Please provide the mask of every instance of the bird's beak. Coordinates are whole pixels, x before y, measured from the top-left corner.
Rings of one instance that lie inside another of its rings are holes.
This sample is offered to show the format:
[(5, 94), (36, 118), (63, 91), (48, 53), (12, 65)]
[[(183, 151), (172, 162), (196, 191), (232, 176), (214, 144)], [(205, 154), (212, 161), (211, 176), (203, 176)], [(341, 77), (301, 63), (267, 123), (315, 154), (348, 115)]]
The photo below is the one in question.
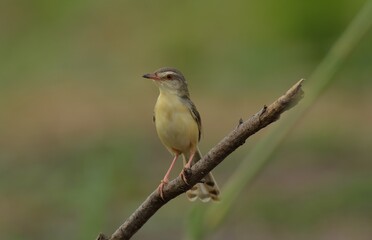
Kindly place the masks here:
[(159, 80), (159, 78), (156, 74), (152, 73), (147, 74), (143, 75), (143, 78), (146, 78), (155, 80)]

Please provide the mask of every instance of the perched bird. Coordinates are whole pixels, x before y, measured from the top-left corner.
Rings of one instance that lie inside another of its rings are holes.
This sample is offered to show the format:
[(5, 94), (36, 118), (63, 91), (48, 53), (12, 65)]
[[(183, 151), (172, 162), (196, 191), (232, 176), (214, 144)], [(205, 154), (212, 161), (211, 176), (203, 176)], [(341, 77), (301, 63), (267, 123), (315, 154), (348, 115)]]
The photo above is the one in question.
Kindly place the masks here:
[[(174, 157), (169, 168), (161, 182), (158, 188), (160, 196), (164, 199), (163, 192), (164, 185), (168, 183), (170, 173), (179, 155), (183, 155), (184, 168), (180, 174), (183, 180), (187, 183), (184, 173), (184, 169), (190, 168), (196, 162), (201, 159), (202, 156), (198, 148), (198, 143), (200, 139), (202, 127), (200, 115), (190, 97), (186, 79), (180, 71), (174, 68), (165, 67), (157, 70), (153, 73), (143, 75), (144, 78), (152, 79), (154, 83), (158, 86), (160, 93), (157, 100), (154, 111), (154, 120), (158, 136), (163, 144)], [(212, 174), (208, 173), (202, 180), (186, 192), (188, 199), (194, 202), (198, 197), (202, 202), (207, 202), (211, 199), (216, 201), (219, 200), (219, 189)]]

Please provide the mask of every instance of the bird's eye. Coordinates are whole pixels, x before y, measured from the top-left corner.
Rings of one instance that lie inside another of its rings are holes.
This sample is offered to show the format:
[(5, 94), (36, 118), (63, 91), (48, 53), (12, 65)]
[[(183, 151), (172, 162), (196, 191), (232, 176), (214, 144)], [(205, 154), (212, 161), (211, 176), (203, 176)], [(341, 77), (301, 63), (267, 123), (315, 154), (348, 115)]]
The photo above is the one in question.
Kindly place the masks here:
[(169, 74), (165, 77), (169, 80), (172, 79), (172, 75), (170, 74)]

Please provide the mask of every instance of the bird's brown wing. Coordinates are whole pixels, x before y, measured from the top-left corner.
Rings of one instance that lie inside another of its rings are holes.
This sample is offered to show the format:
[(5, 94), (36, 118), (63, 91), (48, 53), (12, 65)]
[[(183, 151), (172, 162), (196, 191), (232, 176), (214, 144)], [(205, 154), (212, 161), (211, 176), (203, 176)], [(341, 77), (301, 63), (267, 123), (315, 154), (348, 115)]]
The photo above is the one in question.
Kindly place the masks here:
[(200, 115), (196, 107), (192, 101), (187, 97), (186, 96), (181, 98), (184, 103), (188, 108), (189, 109), (192, 116), (197, 123), (199, 132), (199, 136), (198, 140), (200, 141), (202, 130), (202, 124)]

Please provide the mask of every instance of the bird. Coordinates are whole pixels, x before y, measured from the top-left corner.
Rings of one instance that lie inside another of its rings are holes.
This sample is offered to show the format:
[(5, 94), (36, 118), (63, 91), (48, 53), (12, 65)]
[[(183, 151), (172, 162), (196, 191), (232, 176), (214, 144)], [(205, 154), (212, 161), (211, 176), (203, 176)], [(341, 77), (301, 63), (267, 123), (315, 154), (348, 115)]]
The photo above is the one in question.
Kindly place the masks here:
[[(201, 137), (202, 129), (201, 117), (194, 103), (190, 100), (190, 96), (187, 82), (183, 74), (175, 68), (169, 67), (163, 67), (154, 72), (143, 75), (144, 78), (151, 79), (159, 89), (159, 94), (154, 109), (153, 119), (155, 123), (157, 134), (160, 140), (169, 152), (174, 156), (170, 166), (157, 189), (161, 198), (164, 199), (163, 188), (169, 181), (169, 176), (178, 157), (182, 154), (184, 167), (180, 174), (184, 182), (188, 184), (185, 174), (185, 169), (189, 169), (194, 164), (202, 158), (198, 145)], [(185, 193), (190, 201), (194, 201), (199, 198), (203, 202), (207, 202), (211, 200), (215, 201), (219, 201), (220, 190), (211, 172), (209, 172), (202, 180)]]

